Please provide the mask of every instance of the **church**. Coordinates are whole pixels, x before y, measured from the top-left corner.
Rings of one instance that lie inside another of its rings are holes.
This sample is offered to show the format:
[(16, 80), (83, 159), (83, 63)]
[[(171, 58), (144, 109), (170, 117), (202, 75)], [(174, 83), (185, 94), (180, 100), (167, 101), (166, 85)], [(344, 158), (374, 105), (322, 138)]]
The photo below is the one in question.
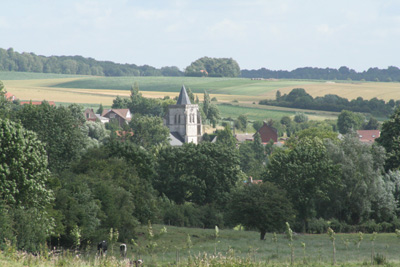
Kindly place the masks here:
[(176, 105), (169, 105), (167, 113), (164, 119), (164, 124), (169, 128), (170, 132), (170, 141), (171, 145), (176, 146), (180, 146), (184, 143), (189, 143), (191, 142), (197, 144), (201, 141), (202, 133), (203, 135), (201, 116), (198, 104), (192, 104), (188, 95), (185, 87), (182, 86)]

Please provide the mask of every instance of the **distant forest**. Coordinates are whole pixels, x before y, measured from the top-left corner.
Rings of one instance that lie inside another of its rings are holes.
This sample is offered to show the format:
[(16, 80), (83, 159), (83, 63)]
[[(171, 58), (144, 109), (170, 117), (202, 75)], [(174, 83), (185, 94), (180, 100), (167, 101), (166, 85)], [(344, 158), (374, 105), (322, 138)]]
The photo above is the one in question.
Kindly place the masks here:
[(34, 53), (19, 53), (10, 48), (6, 50), (0, 48), (0, 71), (15, 71), (26, 72), (49, 73), (71, 74), (86, 75), (111, 76), (184, 76), (183, 72), (177, 67), (164, 67), (158, 69), (148, 65), (138, 66), (134, 64), (121, 64), (108, 61), (98, 61), (92, 58), (85, 58), (81, 56), (52, 56), (48, 57), (35, 55)]
[(314, 68), (310, 67), (298, 68), (292, 71), (280, 70), (276, 71), (263, 68), (256, 70), (241, 70), (241, 77), (248, 78), (279, 79), (306, 79), (329, 80), (343, 80), (366, 81), (400, 82), (400, 68), (393, 66), (391, 66), (386, 69), (370, 68), (367, 71), (359, 72), (344, 66), (343, 66), (338, 69), (328, 68)]
[[(25, 52), (21, 53), (15, 52), (13, 48), (5, 49), (0, 48), (0, 71), (12, 71), (46, 73), (74, 74), (83, 75), (116, 76), (203, 76), (204, 72), (199, 71), (207, 70), (207, 76), (226, 77), (234, 77), (238, 76), (239, 66), (235, 60), (231, 59), (219, 59), (203, 57), (194, 62), (186, 68), (186, 72), (181, 71), (177, 66), (167, 66), (159, 69), (148, 65), (138, 66), (134, 64), (122, 64), (109, 61), (98, 61), (92, 58), (87, 58), (80, 56), (53, 56), (47, 57)], [(330, 80), (340, 80), (400, 82), (400, 69), (392, 65), (386, 69), (372, 68), (362, 72), (357, 72), (344, 66), (338, 69), (328, 68), (313, 68), (309, 67), (299, 68), (291, 71), (281, 70), (276, 71), (263, 68), (256, 70), (240, 70), (240, 77), (246, 78), (277, 79), (307, 79)], [(199, 66), (203, 67), (198, 70)]]

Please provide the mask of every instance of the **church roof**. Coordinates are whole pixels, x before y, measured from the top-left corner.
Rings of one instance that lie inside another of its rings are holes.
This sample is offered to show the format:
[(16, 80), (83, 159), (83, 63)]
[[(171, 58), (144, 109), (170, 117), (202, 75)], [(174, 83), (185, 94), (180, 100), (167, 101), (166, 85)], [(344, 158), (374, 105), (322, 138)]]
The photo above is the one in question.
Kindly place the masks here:
[(184, 86), (184, 84), (181, 89), (179, 97), (177, 101), (176, 105), (186, 105), (191, 104), (190, 99), (188, 95)]

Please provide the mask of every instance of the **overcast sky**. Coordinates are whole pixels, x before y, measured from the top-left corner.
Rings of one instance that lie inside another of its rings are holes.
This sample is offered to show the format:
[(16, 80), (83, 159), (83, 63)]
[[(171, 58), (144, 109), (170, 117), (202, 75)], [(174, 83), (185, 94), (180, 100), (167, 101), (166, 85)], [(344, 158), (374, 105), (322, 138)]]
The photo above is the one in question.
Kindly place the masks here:
[(38, 55), (78, 55), (103, 60), (141, 65), (147, 64), (158, 68), (164, 66), (177, 66), (182, 70), (200, 57), (229, 57), (235, 59), (242, 69), (257, 69), (263, 67), (274, 70), (282, 69), (291, 70), (300, 67), (329, 67), (336, 68), (344, 66), (360, 71), (373, 67), (386, 68), (390, 66), (400, 66), (400, 0), (153, 0), (12, 0), (2, 0), (0, 7), (0, 47), (6, 49), (11, 47), (18, 52), (33, 52)]

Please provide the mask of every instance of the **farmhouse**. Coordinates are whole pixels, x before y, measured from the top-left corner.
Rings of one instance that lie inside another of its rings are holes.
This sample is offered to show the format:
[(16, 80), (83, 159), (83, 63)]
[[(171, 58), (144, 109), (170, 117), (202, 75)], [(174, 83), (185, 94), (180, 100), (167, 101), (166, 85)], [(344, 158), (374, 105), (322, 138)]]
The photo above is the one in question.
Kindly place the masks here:
[(278, 140), (278, 136), (277, 131), (275, 128), (268, 126), (269, 125), (265, 122), (264, 122), (262, 127), (258, 130), (258, 132), (260, 135), (262, 143), (268, 143), (271, 139), (276, 143)]
[(125, 124), (130, 122), (132, 117), (129, 109), (104, 109), (103, 114), (102, 112), (101, 117), (104, 117), (109, 119), (110, 121), (115, 120), (117, 121), (120, 126), (122, 126)]
[(94, 109), (88, 108), (84, 111), (84, 116), (87, 122), (88, 121), (97, 121), (98, 118), (97, 117), (94, 111), (92, 110)]
[(169, 105), (167, 113), (164, 119), (164, 124), (169, 128), (170, 132), (170, 144), (174, 146), (178, 146), (184, 143), (189, 143), (191, 142), (197, 144), (201, 141), (202, 131), (202, 123), (198, 105), (196, 104), (192, 104), (187, 93), (186, 88), (182, 86), (176, 105)]
[(357, 134), (360, 141), (366, 143), (372, 143), (374, 142), (376, 138), (380, 137), (380, 131), (378, 130), (357, 130)]

